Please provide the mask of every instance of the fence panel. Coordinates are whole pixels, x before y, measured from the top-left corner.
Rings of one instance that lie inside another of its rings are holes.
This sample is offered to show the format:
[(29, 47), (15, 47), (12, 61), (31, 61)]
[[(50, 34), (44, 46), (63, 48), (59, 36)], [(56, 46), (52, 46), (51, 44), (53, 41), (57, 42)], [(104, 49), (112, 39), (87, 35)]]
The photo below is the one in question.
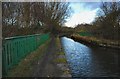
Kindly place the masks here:
[(33, 51), (37, 49), (40, 45), (46, 42), (49, 38), (49, 34), (45, 34), (39, 35), (41, 34), (37, 34), (33, 35), (21, 36), (6, 38), (3, 40), (3, 44), (2, 49), (3, 47), (2, 54), (3, 52), (2, 56), (3, 54), (2, 58), (3, 76), (6, 75), (7, 75), (8, 70), (10, 69), (17, 64), (24, 58)]

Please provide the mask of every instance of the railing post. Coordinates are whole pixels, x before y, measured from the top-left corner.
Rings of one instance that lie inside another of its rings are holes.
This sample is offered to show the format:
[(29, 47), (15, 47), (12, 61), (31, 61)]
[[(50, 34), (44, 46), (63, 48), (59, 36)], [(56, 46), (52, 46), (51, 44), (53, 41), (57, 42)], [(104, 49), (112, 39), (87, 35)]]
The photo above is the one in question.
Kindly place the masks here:
[(8, 70), (14, 66), (14, 65), (18, 64), (21, 59), (22, 59), (27, 55), (33, 51), (39, 47), (37, 46), (39, 46), (45, 42), (48, 38), (49, 37), (48, 34), (39, 35), (37, 34), (35, 35), (21, 36), (16, 37), (4, 38), (6, 39), (2, 41), (6, 41), (3, 43), (2, 58), (3, 56), (2, 62), (3, 70), (2, 70), (4, 75), (6, 75)]

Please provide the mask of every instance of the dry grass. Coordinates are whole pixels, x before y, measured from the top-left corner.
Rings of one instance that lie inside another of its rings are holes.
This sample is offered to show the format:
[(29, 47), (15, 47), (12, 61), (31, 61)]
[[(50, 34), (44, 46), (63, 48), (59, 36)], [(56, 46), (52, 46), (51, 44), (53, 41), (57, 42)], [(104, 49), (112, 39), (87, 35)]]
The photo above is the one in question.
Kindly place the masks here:
[[(60, 38), (58, 36), (56, 39), (56, 45), (59, 50), (56, 54), (57, 56), (64, 55), (65, 55), (65, 54), (62, 49), (60, 41)], [(54, 62), (59, 63), (67, 63), (66, 59), (64, 58), (56, 58), (54, 61)]]
[(101, 38), (97, 38), (92, 36), (93, 37), (87, 36), (81, 36), (77, 34), (76, 35), (72, 35), (77, 39), (84, 40), (84, 41), (88, 41), (89, 43), (89, 41), (98, 43), (99, 44), (104, 43), (102, 44), (107, 44), (110, 45), (108, 44), (113, 45), (120, 45), (120, 41), (119, 40), (117, 41), (105, 39)]
[(61, 47), (60, 38), (58, 36), (56, 39), (56, 44), (59, 49), (61, 49)]
[(66, 59), (64, 58), (58, 58), (54, 60), (54, 62), (59, 63), (67, 63)]
[(65, 53), (63, 52), (58, 52), (57, 55), (65, 55)]

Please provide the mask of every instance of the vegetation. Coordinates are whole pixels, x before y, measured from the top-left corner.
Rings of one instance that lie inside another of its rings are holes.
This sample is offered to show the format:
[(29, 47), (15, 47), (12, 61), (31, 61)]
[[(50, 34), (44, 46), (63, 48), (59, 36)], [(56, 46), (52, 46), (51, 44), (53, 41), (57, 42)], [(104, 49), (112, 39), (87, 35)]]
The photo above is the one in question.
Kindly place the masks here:
[(70, 16), (71, 12), (71, 8), (69, 7), (69, 3), (61, 2), (26, 2), (22, 3), (16, 2), (4, 2), (2, 3), (3, 13), (2, 23), (3, 27), (3, 37), (15, 36), (20, 35), (24, 35), (38, 33), (50, 32), (50, 33), (55, 35), (53, 36), (60, 35), (71, 35), (71, 34), (76, 32), (78, 33), (82, 32), (86, 32), (90, 33), (95, 36), (107, 39), (117, 40), (120, 39), (120, 37), (118, 36), (120, 33), (120, 2), (103, 2), (100, 8), (102, 9), (98, 12), (98, 15), (92, 24), (78, 24), (76, 28), (69, 28), (62, 25), (66, 22), (66, 19)]
[[(3, 29), (2, 30), (3, 38), (7, 37), (23, 35), (34, 34), (36, 34), (50, 32), (52, 36), (57, 36), (61, 33), (59, 32), (65, 32), (65, 31), (62, 27), (68, 16), (69, 18), (70, 14), (70, 10), (69, 3), (61, 2), (3, 2), (2, 5), (3, 15), (2, 20)], [(23, 61), (18, 64), (19, 65), (14, 67), (16, 68), (11, 69), (8, 76), (13, 76), (11, 77), (18, 76), (16, 77), (26, 76), (30, 76), (31, 73), (27, 73), (29, 72), (33, 72), (32, 69), (34, 65), (33, 63), (40, 58), (43, 54), (43, 50), (47, 50), (43, 47), (39, 47), (41, 48), (27, 56)], [(64, 58), (56, 58), (56, 62), (58, 62), (57, 64), (62, 62), (66, 62), (66, 59)], [(71, 30), (67, 30), (67, 32), (71, 32)], [(66, 27), (65, 27), (65, 29), (70, 29)], [(58, 45), (60, 44), (59, 42)], [(46, 45), (45, 46), (47, 49)], [(60, 41), (59, 39), (58, 41)], [(21, 72), (22, 70), (22, 74)], [(39, 52), (40, 51), (42, 52)], [(61, 56), (61, 53), (60, 54)], [(63, 53), (62, 54), (63, 56)]]
[(36, 33), (51, 32), (53, 34), (57, 34), (59, 33), (59, 29), (63, 24), (66, 20), (65, 19), (70, 16), (70, 10), (69, 3), (61, 2), (22, 2), (24, 3), (16, 2), (3, 2), (2, 5), (3, 14), (2, 12), (3, 15), (2, 20), (3, 30), (2, 28), (3, 34), (2, 32), (3, 36), (4, 37), (15, 36), (19, 35), (32, 34)]
[(91, 44), (96, 45), (109, 47), (116, 48), (120, 48), (119, 45), (120, 47), (120, 41), (119, 40), (115, 41), (117, 40), (113, 41), (115, 40), (109, 40), (105, 39), (101, 38), (103, 39), (99, 38), (98, 40), (98, 37), (90, 36), (82, 36), (78, 34), (76, 34), (74, 35), (73, 33), (72, 37), (73, 39), (83, 42), (87, 44)]
[(98, 38), (100, 38), (112, 40), (120, 40), (119, 33), (120, 35), (120, 2), (106, 2), (102, 3), (101, 7), (99, 8), (101, 8), (98, 13), (98, 15), (92, 24), (78, 24), (76, 28), (75, 29), (76, 32), (78, 33), (82, 32), (87, 33), (85, 32), (92, 34), (92, 36), (94, 36)]
[[(56, 54), (58, 57), (53, 61), (56, 63), (67, 63), (67, 61), (65, 57), (65, 54), (62, 48), (60, 41), (60, 40), (57, 36), (56, 41), (56, 43), (58, 51)], [(59, 56), (60, 56), (60, 57), (59, 58)]]
[(6, 76), (11, 77), (27, 77), (28, 76), (29, 77), (30, 76), (32, 71), (33, 71), (34, 65), (38, 64), (40, 63), (33, 63), (39, 60), (43, 55), (48, 46), (49, 43), (51, 39), (49, 39), (46, 43), (42, 45), (35, 51), (30, 54), (24, 59), (16, 66), (10, 70), (9, 71), (8, 75)]
[(63, 52), (59, 52), (56, 54), (61, 55), (65, 55), (65, 53)]
[(67, 62), (65, 58), (59, 58), (54, 61), (57, 63), (67, 63)]
[(93, 26), (96, 27), (96, 30), (92, 32), (97, 36), (100, 36), (107, 39), (111, 39), (116, 40), (120, 39), (120, 37), (118, 36), (120, 33), (120, 22), (119, 24), (120, 20), (120, 2), (116, 2), (108, 3), (110, 2), (106, 3), (103, 3), (101, 7), (101, 10), (99, 14), (101, 13), (101, 15), (99, 15), (93, 23)]
[(65, 55), (64, 50), (63, 50), (60, 42), (60, 38), (57, 37), (56, 40), (57, 49), (59, 50), (56, 54), (57, 57), (54, 59), (54, 62), (58, 64), (56, 65), (62, 70), (63, 74), (62, 78), (63, 77), (71, 77), (70, 69), (69, 68)]

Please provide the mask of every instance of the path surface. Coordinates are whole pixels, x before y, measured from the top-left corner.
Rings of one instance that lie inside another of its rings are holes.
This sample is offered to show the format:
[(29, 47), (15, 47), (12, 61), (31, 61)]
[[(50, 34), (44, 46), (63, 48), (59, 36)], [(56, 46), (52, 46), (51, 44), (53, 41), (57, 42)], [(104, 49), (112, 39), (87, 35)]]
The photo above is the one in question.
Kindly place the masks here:
[(56, 58), (56, 52), (58, 52), (55, 42), (55, 38), (53, 37), (50, 42), (45, 54), (43, 55), (42, 59), (38, 60), (36, 67), (33, 69), (35, 70), (32, 76), (35, 77), (59, 77), (63, 74), (62, 73), (59, 68), (58, 68), (56, 63), (54, 63), (54, 59)]

